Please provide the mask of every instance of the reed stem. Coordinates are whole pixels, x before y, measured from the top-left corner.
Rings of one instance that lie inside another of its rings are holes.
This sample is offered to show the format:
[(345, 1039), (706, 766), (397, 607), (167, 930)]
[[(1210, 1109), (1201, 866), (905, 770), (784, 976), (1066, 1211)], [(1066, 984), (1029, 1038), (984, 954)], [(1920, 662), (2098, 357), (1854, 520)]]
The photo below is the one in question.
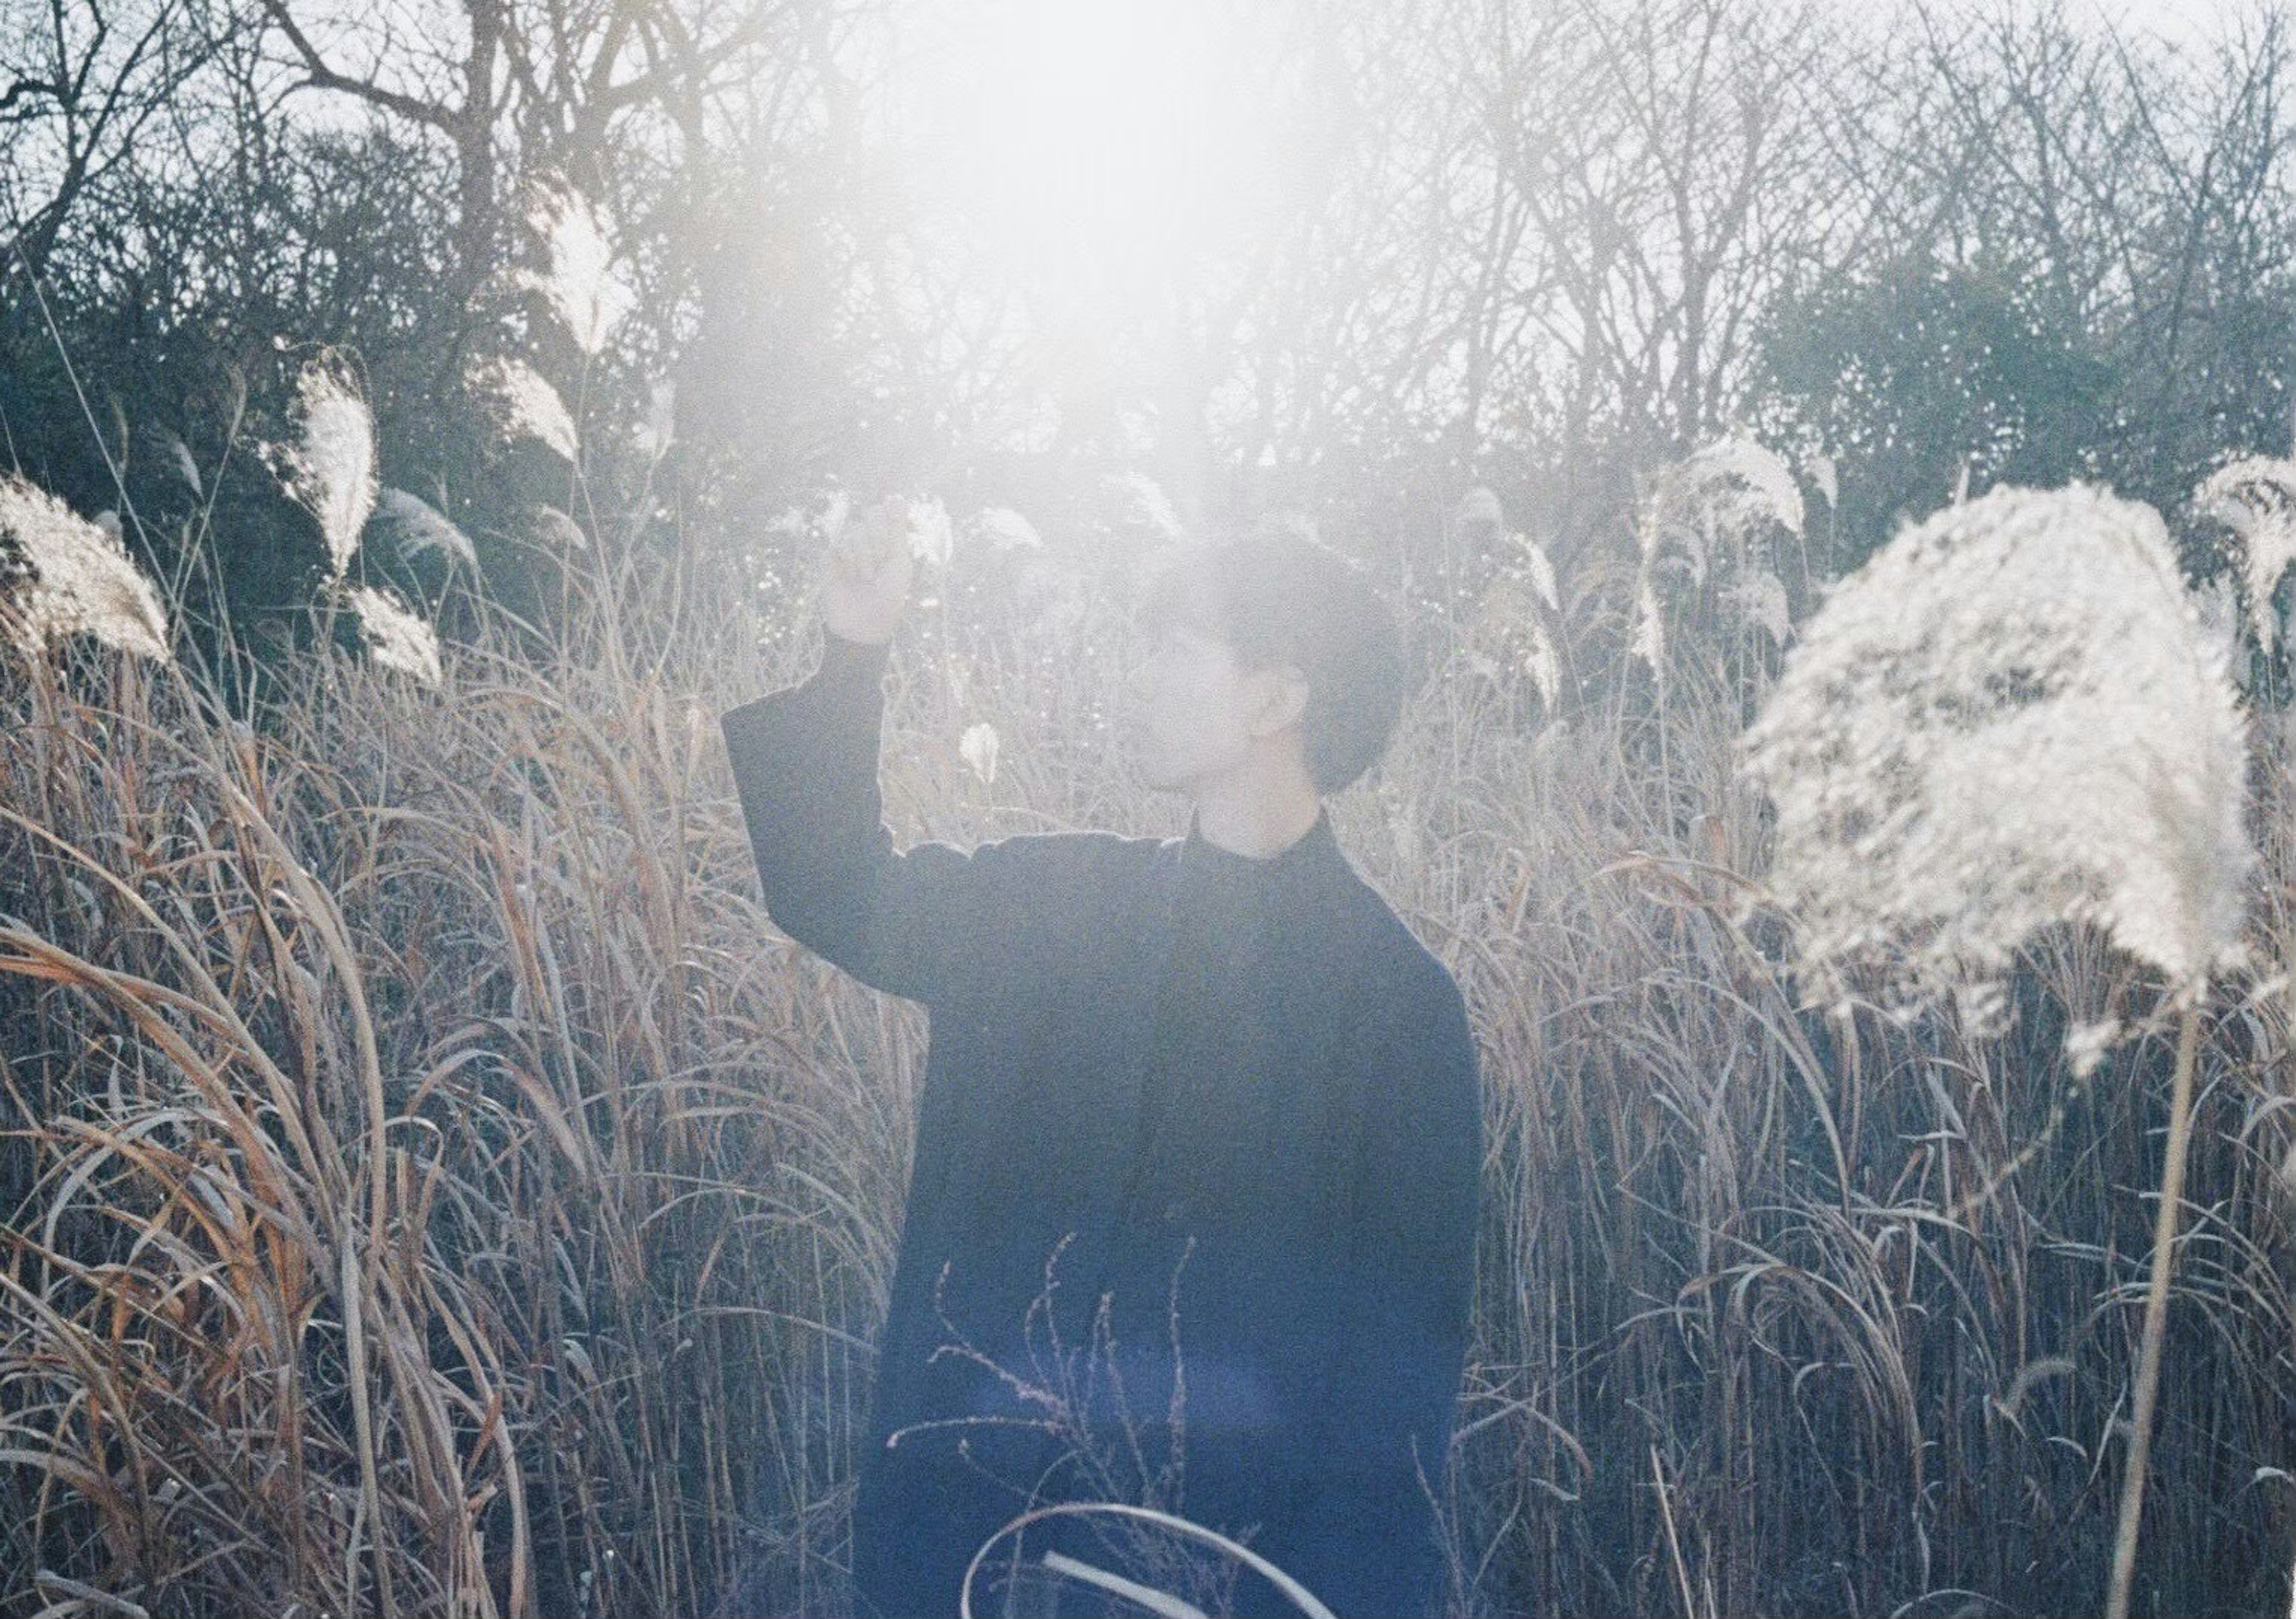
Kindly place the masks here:
[(2201, 999), (2196, 993), (2182, 1016), (2144, 1324), (2131, 1420), (2132, 1433), (2126, 1462), (2106, 1610), (2107, 1619), (2128, 1619), (2152, 1433), (2155, 1417), (2169, 1298), (2169, 1287), (2188, 1151)]

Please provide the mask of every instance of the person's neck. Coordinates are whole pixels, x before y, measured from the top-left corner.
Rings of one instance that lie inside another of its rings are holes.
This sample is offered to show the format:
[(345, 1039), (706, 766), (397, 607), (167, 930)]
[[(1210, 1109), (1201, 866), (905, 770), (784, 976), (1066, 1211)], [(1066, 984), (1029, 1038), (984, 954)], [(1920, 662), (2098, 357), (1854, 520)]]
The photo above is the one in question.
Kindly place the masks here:
[(1323, 812), (1320, 798), (1304, 770), (1275, 765), (1239, 772), (1235, 775), (1199, 786), (1193, 798), (1196, 830), (1207, 844), (1252, 859), (1269, 859), (1291, 847), (1315, 827)]

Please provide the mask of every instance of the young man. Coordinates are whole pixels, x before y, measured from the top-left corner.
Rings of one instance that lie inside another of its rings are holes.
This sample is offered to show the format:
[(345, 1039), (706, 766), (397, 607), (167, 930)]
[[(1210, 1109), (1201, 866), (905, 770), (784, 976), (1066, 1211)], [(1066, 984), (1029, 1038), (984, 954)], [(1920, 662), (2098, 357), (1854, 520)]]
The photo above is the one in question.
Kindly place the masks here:
[[(1193, 806), (1185, 838), (1137, 839), (1087, 831), (896, 851), (882, 822), (877, 777), (883, 667), (910, 580), (902, 509), (882, 505), (857, 523), (833, 553), (821, 599), (826, 651), (811, 680), (728, 713), (723, 722), (770, 914), (788, 934), (869, 984), (930, 1008), (931, 1040), (914, 1165), (854, 1522), (859, 1611), (894, 1619), (955, 1614), (962, 1575), (980, 1544), (1028, 1506), (1146, 1487), (1163, 1507), (1244, 1541), (1352, 1619), (1423, 1613), (1436, 1597), (1442, 1563), (1424, 1486), (1441, 1479), (1471, 1298), (1480, 1144), (1476, 1053), (1457, 986), (1341, 854), (1322, 803), (1374, 763), (1402, 706), (1405, 671), (1393, 621), (1352, 569), (1308, 539), (1273, 533), (1195, 552), (1167, 574), (1149, 606), (1156, 648), (1136, 680), (1141, 773)], [(1241, 1587), (1243, 1608), (1289, 1611), (1268, 1590)]]

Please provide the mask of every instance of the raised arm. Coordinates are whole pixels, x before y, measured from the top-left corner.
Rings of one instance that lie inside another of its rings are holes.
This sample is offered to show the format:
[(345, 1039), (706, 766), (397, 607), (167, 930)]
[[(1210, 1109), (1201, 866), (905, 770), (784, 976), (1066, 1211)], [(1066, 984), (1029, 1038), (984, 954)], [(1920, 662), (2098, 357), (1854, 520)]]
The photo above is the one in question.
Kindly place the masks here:
[(944, 999), (996, 930), (999, 856), (994, 845), (972, 854), (936, 842), (897, 853), (883, 822), (878, 774), (887, 649), (908, 589), (910, 568), (906, 511), (889, 502), (863, 515), (833, 551), (820, 599), (826, 635), (822, 666), (811, 679), (728, 712), (721, 721), (768, 912), (787, 934), (876, 988), (929, 1003)]

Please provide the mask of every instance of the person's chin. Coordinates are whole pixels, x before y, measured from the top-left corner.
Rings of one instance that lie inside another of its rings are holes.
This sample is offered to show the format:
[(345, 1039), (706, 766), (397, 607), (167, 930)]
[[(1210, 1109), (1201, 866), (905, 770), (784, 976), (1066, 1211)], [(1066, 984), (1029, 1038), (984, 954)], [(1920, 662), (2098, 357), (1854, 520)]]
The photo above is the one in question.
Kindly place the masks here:
[(1188, 787), (1185, 773), (1175, 768), (1172, 761), (1158, 755), (1153, 749), (1144, 749), (1136, 756), (1135, 769), (1142, 784), (1151, 790), (1158, 792), (1185, 792)]
[(1185, 789), (1185, 781), (1174, 773), (1165, 768), (1160, 768), (1154, 760), (1143, 760), (1136, 768), (1141, 783), (1152, 792), (1177, 792)]

